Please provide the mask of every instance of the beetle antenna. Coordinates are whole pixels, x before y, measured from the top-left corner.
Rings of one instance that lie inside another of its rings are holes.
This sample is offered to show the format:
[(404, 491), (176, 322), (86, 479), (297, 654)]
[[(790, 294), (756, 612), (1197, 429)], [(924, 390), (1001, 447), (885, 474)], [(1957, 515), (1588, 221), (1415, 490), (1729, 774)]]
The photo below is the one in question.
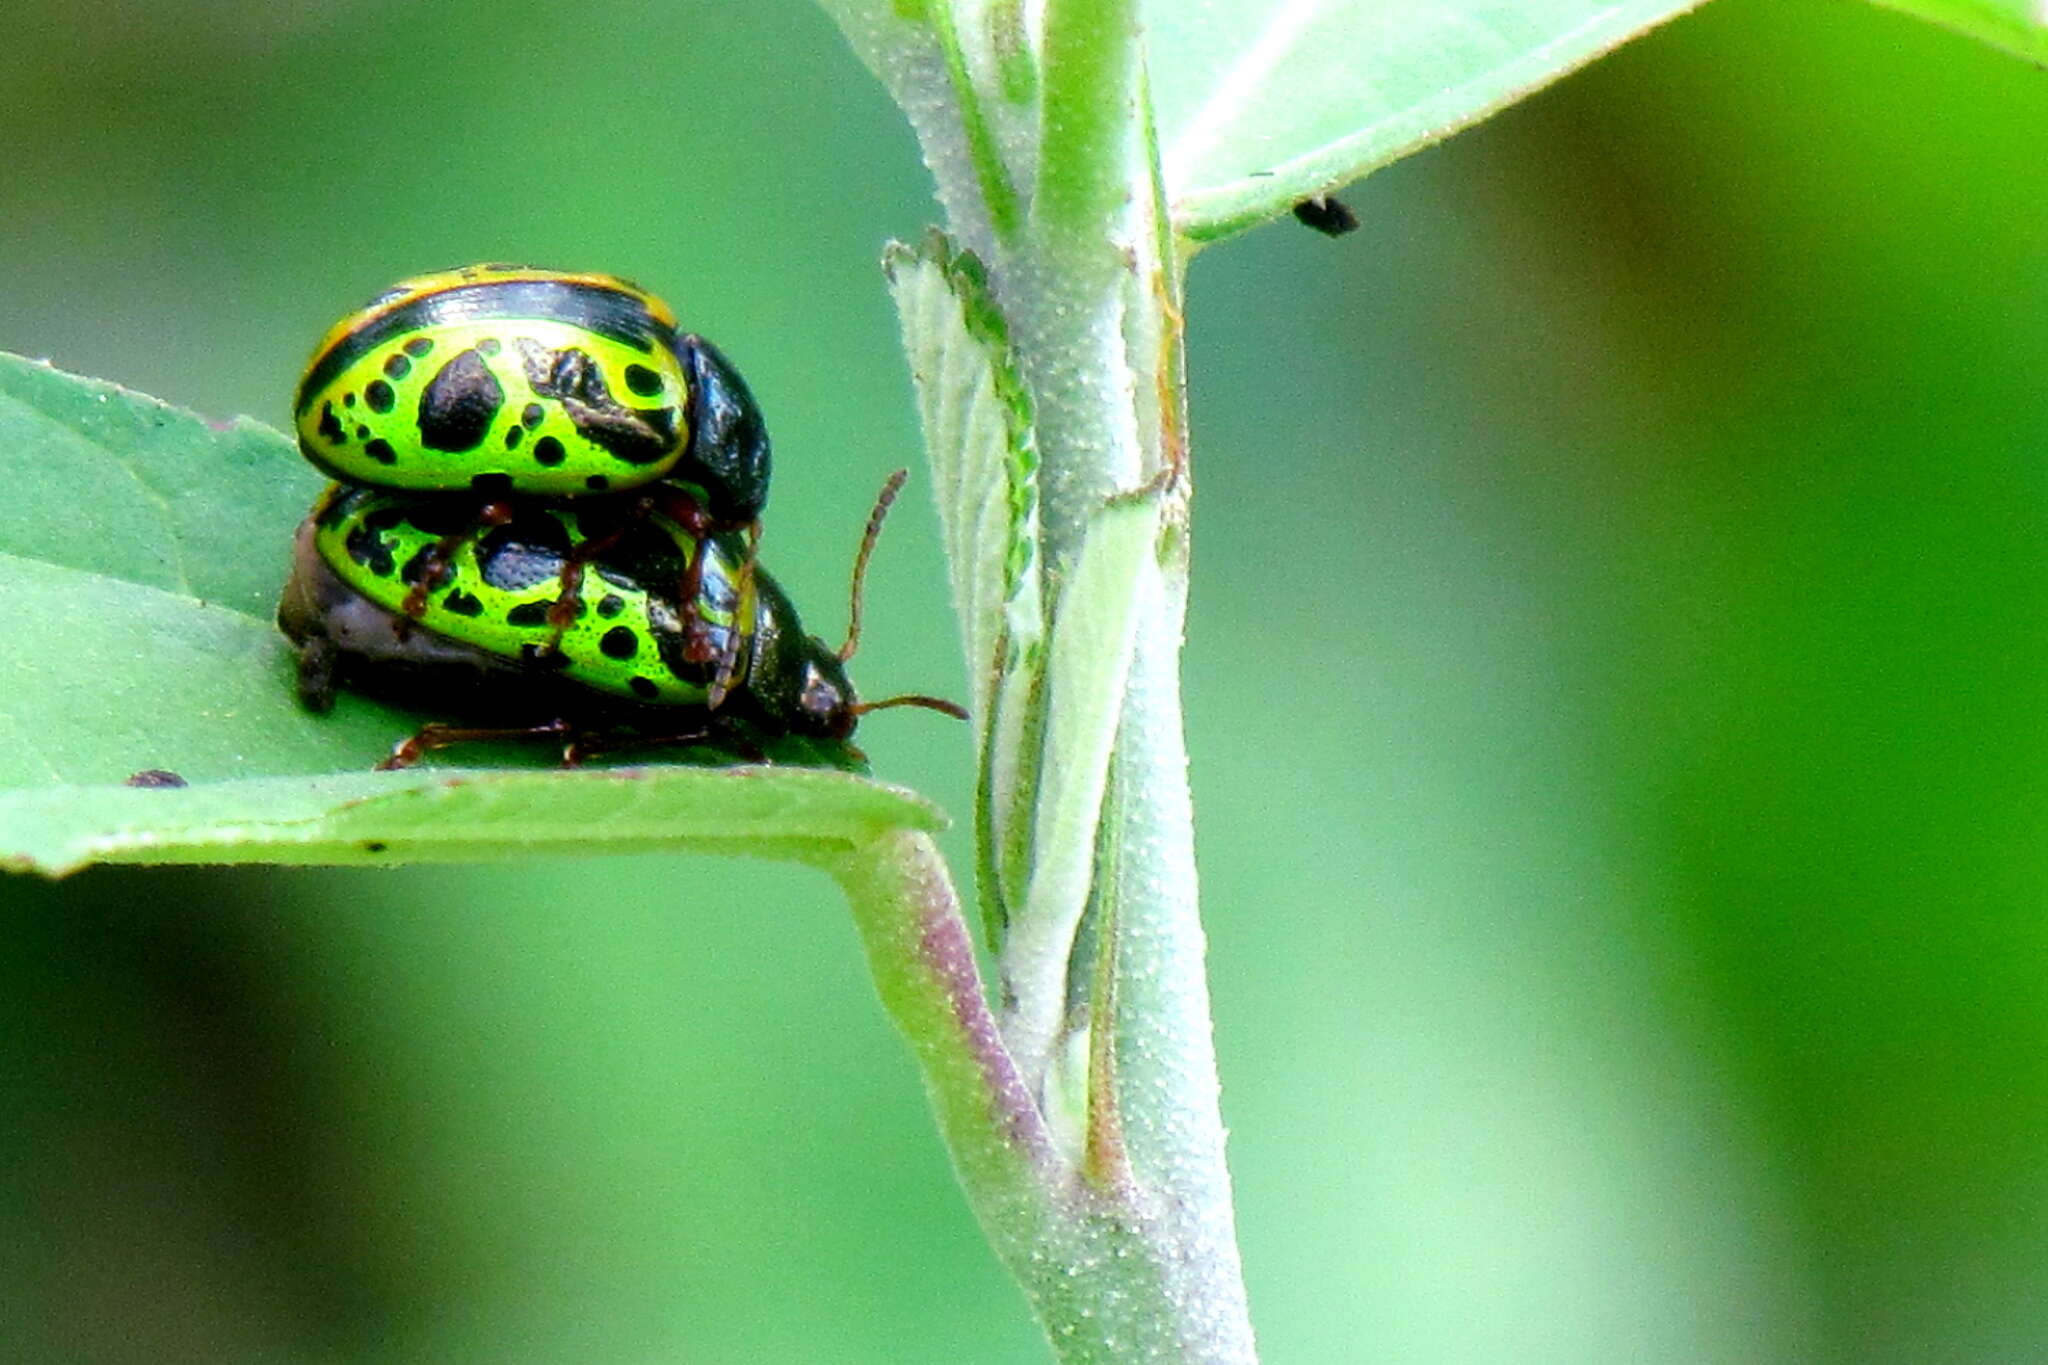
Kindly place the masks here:
[(964, 721), (969, 719), (969, 713), (964, 707), (943, 699), (921, 694), (904, 694), (880, 700), (856, 703), (849, 708), (850, 714), (857, 716), (881, 709), (905, 706), (916, 706), (934, 710)]
[(861, 633), (864, 580), (870, 558), (886, 517), (908, 475), (907, 469), (898, 469), (887, 480), (882, 488), (869, 518), (855, 562), (851, 581), (849, 631), (845, 642), (837, 654), (841, 661), (850, 660), (857, 650)]

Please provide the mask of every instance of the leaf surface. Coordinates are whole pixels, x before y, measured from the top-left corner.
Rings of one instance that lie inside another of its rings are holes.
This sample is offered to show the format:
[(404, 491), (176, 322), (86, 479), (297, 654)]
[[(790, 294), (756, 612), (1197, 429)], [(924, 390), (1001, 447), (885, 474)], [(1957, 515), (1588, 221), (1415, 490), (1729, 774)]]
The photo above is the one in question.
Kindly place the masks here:
[(992, 938), (1000, 931), (1010, 906), (1020, 899), (1038, 760), (1035, 747), (1046, 627), (1039, 541), (1038, 457), (1027, 390), (1016, 371), (1003, 318), (989, 298), (979, 263), (933, 230), (917, 248), (895, 243), (884, 257), (918, 398), (969, 672), (979, 755), (978, 834), (980, 891)]
[(1875, 0), (1877, 4), (1911, 14), (1990, 44), (2038, 64), (2048, 65), (2048, 9), (2037, 0)]
[[(15, 357), (0, 356), (0, 475), (12, 495), (0, 505), (0, 605), (11, 628), (0, 635), (0, 866), (58, 874), (92, 862), (341, 862), (468, 859), (628, 848), (689, 847), (804, 857), (829, 856), (893, 828), (936, 829), (944, 817), (916, 795), (841, 772), (777, 765), (712, 771), (731, 754), (716, 749), (660, 750), (676, 762), (572, 772), (537, 771), (551, 756), (531, 745), (463, 748), (464, 762), (504, 762), (504, 769), (427, 767), (403, 774), (366, 771), (394, 743), (429, 718), (346, 694), (327, 717), (303, 712), (292, 693), (293, 653), (272, 620), (293, 530), (321, 486), (287, 438), (249, 420), (217, 425), (144, 396)], [(770, 748), (777, 759), (839, 767), (853, 761), (846, 750), (791, 741)], [(144, 769), (169, 770), (187, 787), (131, 789), (124, 780)]]
[(1694, 5), (1700, 0), (1401, 0), (1145, 0), (1147, 57), (1169, 206), (1177, 231), (1194, 241), (1214, 240), (1245, 229), (1455, 132)]

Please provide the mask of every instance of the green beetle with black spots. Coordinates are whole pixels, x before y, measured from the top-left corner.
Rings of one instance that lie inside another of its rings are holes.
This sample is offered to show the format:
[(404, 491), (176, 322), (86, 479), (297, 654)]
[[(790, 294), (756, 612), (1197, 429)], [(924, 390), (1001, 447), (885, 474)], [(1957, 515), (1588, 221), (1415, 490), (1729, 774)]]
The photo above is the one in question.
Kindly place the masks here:
[[(601, 503), (521, 500), (510, 519), (438, 558), (461, 514), (440, 500), (340, 484), (329, 488), (298, 532), (292, 573), (279, 607), (279, 626), (299, 649), (298, 692), (310, 710), (325, 711), (342, 683), (493, 728), (432, 724), (398, 745), (382, 766), (405, 766), (429, 750), (472, 739), (534, 737), (562, 740), (565, 762), (623, 743), (686, 743), (740, 736), (734, 722), (765, 738), (794, 735), (835, 742), (849, 738), (861, 714), (887, 706), (918, 705), (964, 715), (954, 704), (919, 695), (860, 703), (843, 668), (858, 642), (859, 580), (898, 475), (872, 517), (855, 570), (855, 624), (839, 650), (804, 632), (792, 603), (770, 575), (749, 563), (738, 536), (699, 536), (668, 518)], [(573, 558), (584, 567), (583, 590), (566, 624), (557, 619), (563, 565)], [(695, 658), (684, 622), (693, 614), (725, 663)], [(440, 580), (417, 613), (405, 609), (431, 564), (441, 566)], [(696, 584), (693, 603), (676, 599), (682, 581)]]
[(299, 383), (293, 411), (300, 450), (317, 468), (341, 481), (388, 489), (589, 497), (666, 481), (687, 490), (706, 529), (731, 529), (757, 522), (768, 496), (771, 456), (765, 425), (744, 380), (710, 343), (681, 329), (664, 301), (619, 277), (505, 265), (475, 265), (404, 280), (338, 322), (319, 343)]

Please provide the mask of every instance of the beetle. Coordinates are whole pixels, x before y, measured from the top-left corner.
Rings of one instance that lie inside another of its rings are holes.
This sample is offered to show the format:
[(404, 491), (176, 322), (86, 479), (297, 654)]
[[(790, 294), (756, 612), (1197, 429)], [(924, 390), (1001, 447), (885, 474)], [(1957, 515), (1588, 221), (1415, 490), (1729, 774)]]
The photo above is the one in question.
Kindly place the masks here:
[(657, 296), (617, 276), (487, 263), (431, 273), (400, 281), (336, 323), (320, 341), (299, 382), (293, 408), (299, 447), (309, 461), (336, 480), (396, 490), (509, 492), (567, 497), (603, 494), (665, 480), (687, 488), (711, 525), (730, 530), (757, 520), (767, 501), (772, 451), (758, 407), (740, 373), (704, 338), (680, 330), (674, 311)]
[[(751, 735), (847, 741), (862, 714), (912, 704), (965, 718), (957, 704), (919, 694), (860, 702), (844, 670), (859, 643), (862, 581), (881, 525), (905, 475), (899, 470), (876, 503), (854, 565), (850, 633), (838, 649), (805, 632), (792, 602), (770, 574), (749, 564), (743, 539), (732, 534), (701, 536), (658, 512), (641, 516), (610, 503), (519, 501), (508, 519), (465, 543), (444, 563), (448, 573), (415, 617), (403, 608), (460, 513), (431, 498), (340, 484), (329, 487), (299, 529), (277, 620), (297, 650), (300, 701), (316, 713), (331, 708), (338, 685), (349, 685), (479, 723), (432, 723), (398, 745), (379, 767), (405, 767), (430, 750), (477, 739), (535, 738), (560, 740), (566, 766), (608, 749), (723, 739), (746, 746)], [(694, 658), (687, 646), (686, 605), (735, 667), (726, 694), (714, 697), (722, 664)], [(564, 625), (553, 624), (564, 561), (582, 554), (592, 584)], [(676, 584), (695, 582), (695, 601), (678, 601)]]
[[(400, 611), (415, 618), (461, 545), (513, 515), (509, 498), (521, 495), (584, 499), (632, 493), (641, 515), (654, 508), (698, 536), (745, 528), (751, 563), (769, 490), (772, 456), (765, 424), (745, 380), (709, 341), (682, 331), (668, 303), (622, 277), (483, 263), (403, 279), (336, 323), (316, 346), (294, 396), (294, 423), (302, 455), (331, 478), (368, 487), (447, 495), (470, 509), (467, 521), (451, 521)], [(572, 555), (563, 561), (558, 627), (577, 598), (584, 559)], [(687, 646), (700, 660), (715, 657), (709, 636), (686, 610)], [(684, 603), (696, 602), (695, 586), (685, 581), (677, 590)]]

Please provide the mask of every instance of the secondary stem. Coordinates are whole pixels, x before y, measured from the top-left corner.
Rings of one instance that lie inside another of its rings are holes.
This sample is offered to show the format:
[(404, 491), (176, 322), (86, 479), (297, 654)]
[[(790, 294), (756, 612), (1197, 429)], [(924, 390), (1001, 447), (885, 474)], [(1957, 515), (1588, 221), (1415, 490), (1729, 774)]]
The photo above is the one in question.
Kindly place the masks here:
[(1003, 1044), (980, 979), (971, 938), (943, 860), (927, 834), (898, 830), (828, 866), (847, 895), (883, 1005), (915, 1051), (944, 1136), (965, 1181), (1007, 1190), (1041, 1186), (1053, 1166), (1052, 1148), (1037, 1105)]

